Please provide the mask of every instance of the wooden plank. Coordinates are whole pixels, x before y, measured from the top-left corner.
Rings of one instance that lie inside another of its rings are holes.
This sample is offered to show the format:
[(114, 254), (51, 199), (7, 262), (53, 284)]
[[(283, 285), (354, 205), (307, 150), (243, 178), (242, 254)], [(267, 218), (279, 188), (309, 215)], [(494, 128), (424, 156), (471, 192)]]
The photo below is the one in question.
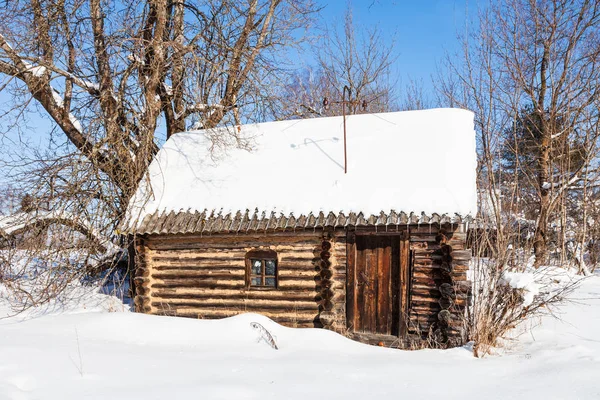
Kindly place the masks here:
[(367, 278), (366, 271), (366, 263), (367, 255), (364, 246), (364, 238), (362, 237), (356, 236), (356, 253), (355, 276), (356, 305), (355, 320), (355, 331), (359, 332), (364, 331), (364, 317), (366, 305), (365, 286), (364, 282)]
[(346, 327), (351, 331), (355, 331), (355, 321), (356, 299), (355, 292), (356, 288), (355, 271), (356, 270), (355, 263), (356, 256), (355, 235), (349, 233), (348, 235), (346, 247), (347, 267), (346, 288)]
[(377, 255), (377, 248), (380, 242), (377, 236), (373, 241), (367, 242), (368, 250), (365, 272), (367, 277), (367, 284), (365, 288), (366, 305), (365, 310), (365, 320), (367, 321), (366, 328), (368, 332), (377, 332), (376, 310), (377, 294), (377, 266), (378, 262)]
[(377, 275), (377, 301), (376, 305), (377, 315), (376, 317), (377, 323), (376, 333), (391, 334), (391, 324), (392, 320), (390, 303), (391, 295), (391, 245), (393, 238), (385, 237), (380, 239), (378, 244), (380, 244), (377, 249), (378, 268)]
[(399, 334), (400, 338), (405, 338), (407, 335), (407, 329), (408, 323), (407, 319), (409, 315), (409, 308), (410, 278), (411, 272), (409, 235), (404, 235), (400, 240), (399, 246), (400, 270), (401, 277), (400, 280), (401, 290)]
[(391, 250), (391, 259), (392, 263), (391, 270), (391, 278), (392, 282), (391, 289), (391, 326), (390, 333), (396, 336), (399, 336), (400, 326), (402, 319), (400, 314), (401, 308), (401, 273), (400, 250), (400, 237), (398, 236), (393, 239)]

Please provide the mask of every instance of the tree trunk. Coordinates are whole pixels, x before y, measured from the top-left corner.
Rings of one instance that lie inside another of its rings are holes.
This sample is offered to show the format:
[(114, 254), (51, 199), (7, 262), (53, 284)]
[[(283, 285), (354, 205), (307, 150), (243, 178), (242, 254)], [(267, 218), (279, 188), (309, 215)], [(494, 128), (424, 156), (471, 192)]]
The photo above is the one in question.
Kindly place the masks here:
[(551, 135), (552, 131), (549, 126), (545, 113), (545, 102), (547, 87), (547, 71), (550, 54), (550, 42), (544, 42), (544, 50), (540, 65), (540, 89), (535, 112), (539, 117), (539, 128), (540, 134), (539, 153), (539, 157), (537, 161), (537, 176), (539, 195), (539, 215), (534, 236), (534, 243), (535, 267), (538, 269), (547, 258), (547, 238), (548, 218), (550, 211), (551, 204), (550, 191), (551, 187), (550, 166)]

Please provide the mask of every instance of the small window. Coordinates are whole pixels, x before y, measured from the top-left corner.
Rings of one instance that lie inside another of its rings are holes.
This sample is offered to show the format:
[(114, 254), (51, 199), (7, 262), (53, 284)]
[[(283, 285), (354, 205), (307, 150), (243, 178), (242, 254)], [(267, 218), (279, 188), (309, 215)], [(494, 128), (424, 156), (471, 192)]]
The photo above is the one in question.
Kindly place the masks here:
[(254, 250), (246, 253), (247, 275), (247, 284), (250, 287), (265, 288), (277, 288), (277, 253), (272, 250)]

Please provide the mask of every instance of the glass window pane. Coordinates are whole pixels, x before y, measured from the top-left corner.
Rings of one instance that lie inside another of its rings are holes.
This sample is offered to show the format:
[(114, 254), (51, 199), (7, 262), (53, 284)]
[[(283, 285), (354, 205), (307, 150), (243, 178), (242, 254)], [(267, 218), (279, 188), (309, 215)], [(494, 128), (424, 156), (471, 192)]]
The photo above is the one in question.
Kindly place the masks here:
[(261, 279), (259, 276), (258, 278), (254, 277), (251, 280), (251, 285), (256, 286), (261, 286), (262, 284)]
[(266, 263), (265, 270), (265, 275), (269, 275), (274, 276), (275, 274), (276, 265), (276, 261), (274, 260), (266, 260), (265, 263)]
[(266, 278), (265, 280), (265, 284), (266, 286), (270, 286), (275, 287), (275, 279), (274, 277), (272, 278)]
[(252, 270), (252, 274), (262, 274), (262, 261), (258, 259), (252, 259), (251, 262)]

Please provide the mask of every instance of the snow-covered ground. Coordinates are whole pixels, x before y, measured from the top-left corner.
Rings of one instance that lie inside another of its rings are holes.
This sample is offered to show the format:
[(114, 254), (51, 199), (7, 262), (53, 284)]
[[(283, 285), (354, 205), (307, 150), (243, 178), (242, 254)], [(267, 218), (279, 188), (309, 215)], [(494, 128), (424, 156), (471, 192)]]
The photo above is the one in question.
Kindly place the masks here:
[[(224, 320), (213, 321), (151, 316), (126, 312), (114, 298), (98, 294), (80, 296), (76, 302), (65, 300), (47, 308), (0, 320), (0, 399), (297, 399), (316, 398), (370, 399), (382, 395), (414, 399), (599, 399), (600, 393), (600, 275), (586, 280), (559, 312), (561, 319), (543, 318), (531, 332), (520, 336), (503, 354), (476, 360), (467, 347), (448, 350), (399, 351), (358, 344), (329, 331), (314, 329), (288, 329), (256, 314), (247, 314)], [(258, 341), (259, 332), (250, 326), (251, 321), (263, 324), (275, 337), (280, 350), (274, 350), (265, 341)]]

